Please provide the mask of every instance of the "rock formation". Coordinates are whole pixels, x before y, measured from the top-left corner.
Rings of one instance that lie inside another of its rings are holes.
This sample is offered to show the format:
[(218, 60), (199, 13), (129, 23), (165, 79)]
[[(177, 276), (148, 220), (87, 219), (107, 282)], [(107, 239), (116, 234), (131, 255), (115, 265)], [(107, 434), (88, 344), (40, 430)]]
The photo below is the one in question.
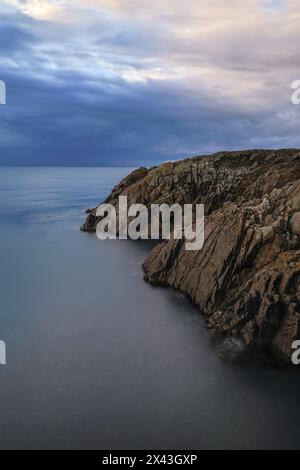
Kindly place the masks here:
[[(140, 203), (149, 206), (154, 203), (203, 203), (205, 207), (205, 245), (201, 251), (186, 251), (182, 240), (166, 240), (156, 245), (148, 255), (144, 263), (145, 280), (152, 283), (173, 287), (187, 294), (205, 317), (211, 335), (237, 339), (245, 344), (249, 350), (270, 354), (280, 362), (291, 363), (292, 342), (300, 337), (300, 150), (253, 150), (237, 152), (226, 152), (169, 163), (149, 169), (143, 168), (134, 171), (115, 187), (106, 201), (116, 205), (119, 195), (127, 195), (129, 204)], [(94, 231), (97, 221), (94, 208), (88, 215), (82, 231)]]

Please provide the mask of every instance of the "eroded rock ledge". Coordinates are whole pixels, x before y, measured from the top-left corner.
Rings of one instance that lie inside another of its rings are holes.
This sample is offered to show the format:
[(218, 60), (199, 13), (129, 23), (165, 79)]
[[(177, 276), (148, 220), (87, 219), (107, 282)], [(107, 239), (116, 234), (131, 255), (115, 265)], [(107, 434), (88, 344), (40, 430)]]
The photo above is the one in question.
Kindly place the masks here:
[[(119, 195), (127, 195), (129, 204), (138, 203), (149, 205), (155, 203), (204, 203), (206, 215), (204, 248), (200, 251), (186, 251), (181, 240), (161, 242), (150, 252), (144, 263), (145, 279), (149, 282), (173, 287), (187, 294), (198, 307), (206, 320), (207, 326), (212, 335), (240, 338), (250, 349), (270, 353), (280, 361), (291, 363), (291, 344), (300, 337), (300, 150), (255, 150), (238, 152), (226, 152), (169, 163), (151, 169), (141, 168), (134, 171), (116, 186), (106, 201), (116, 205)], [(95, 231), (97, 221), (94, 208), (88, 215), (82, 231)]]

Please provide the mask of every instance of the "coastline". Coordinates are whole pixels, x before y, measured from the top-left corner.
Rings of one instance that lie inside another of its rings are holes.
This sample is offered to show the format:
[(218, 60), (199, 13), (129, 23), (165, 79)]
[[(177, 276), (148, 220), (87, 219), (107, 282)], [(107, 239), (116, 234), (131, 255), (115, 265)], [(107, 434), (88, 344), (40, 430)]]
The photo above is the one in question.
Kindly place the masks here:
[[(206, 216), (204, 248), (198, 252), (185, 252), (181, 240), (169, 240), (160, 242), (150, 251), (143, 264), (145, 280), (151, 283), (172, 287), (186, 294), (198, 308), (204, 317), (211, 336), (226, 338), (240, 356), (263, 353), (274, 358), (277, 364), (291, 364), (292, 342), (297, 339), (300, 326), (299, 284), (300, 280), (300, 233), (299, 228), (300, 206), (300, 150), (250, 150), (238, 152), (221, 152), (210, 156), (196, 157), (151, 168), (139, 168), (127, 176), (114, 188), (105, 202), (116, 206), (119, 195), (126, 195), (132, 203), (138, 202), (147, 205), (154, 203), (204, 204)], [(87, 232), (94, 232), (97, 224), (96, 209), (89, 209), (85, 224), (80, 228)]]

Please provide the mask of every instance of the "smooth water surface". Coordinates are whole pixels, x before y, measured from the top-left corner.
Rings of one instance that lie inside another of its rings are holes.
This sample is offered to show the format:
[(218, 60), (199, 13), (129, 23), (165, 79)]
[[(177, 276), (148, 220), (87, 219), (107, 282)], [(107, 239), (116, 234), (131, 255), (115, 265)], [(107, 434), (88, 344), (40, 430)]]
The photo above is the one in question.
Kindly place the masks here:
[(84, 219), (84, 210), (99, 203), (130, 169), (88, 168), (0, 168), (0, 338), (7, 343), (7, 366), (0, 366), (0, 448), (52, 448), (140, 449), (279, 448), (300, 448), (300, 376), (298, 370), (284, 371), (251, 367), (242, 368), (222, 364), (215, 355), (198, 312), (183, 296), (171, 290), (154, 288), (143, 281), (141, 264), (148, 249), (147, 244), (129, 241), (99, 241), (95, 236), (81, 233), (78, 228)]

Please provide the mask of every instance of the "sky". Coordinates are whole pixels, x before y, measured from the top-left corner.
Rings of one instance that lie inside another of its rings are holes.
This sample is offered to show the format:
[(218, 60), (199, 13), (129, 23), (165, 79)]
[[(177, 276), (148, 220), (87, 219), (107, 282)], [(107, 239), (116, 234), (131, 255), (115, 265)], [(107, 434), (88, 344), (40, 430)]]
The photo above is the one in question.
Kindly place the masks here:
[(291, 103), (291, 82), (300, 79), (300, 4), (298, 0), (28, 0), (0, 0), (0, 79), (5, 81), (7, 88), (7, 105), (0, 105), (0, 165), (106, 165), (145, 166), (189, 156), (234, 149), (300, 147), (300, 107)]

